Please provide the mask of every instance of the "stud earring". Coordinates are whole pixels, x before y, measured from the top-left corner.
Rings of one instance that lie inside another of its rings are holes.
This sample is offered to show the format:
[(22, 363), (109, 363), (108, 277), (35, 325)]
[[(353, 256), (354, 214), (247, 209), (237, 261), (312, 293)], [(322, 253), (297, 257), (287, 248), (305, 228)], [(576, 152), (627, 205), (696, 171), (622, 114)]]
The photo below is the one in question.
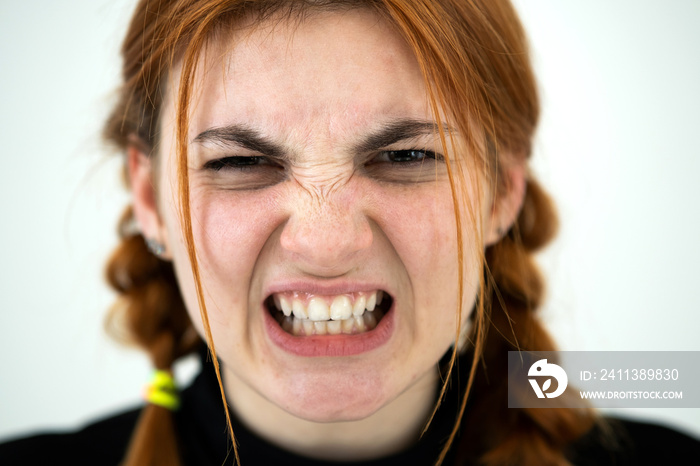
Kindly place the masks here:
[(151, 238), (146, 239), (146, 244), (149, 251), (153, 254), (159, 257), (164, 254), (165, 250), (165, 245), (161, 243), (155, 239)]

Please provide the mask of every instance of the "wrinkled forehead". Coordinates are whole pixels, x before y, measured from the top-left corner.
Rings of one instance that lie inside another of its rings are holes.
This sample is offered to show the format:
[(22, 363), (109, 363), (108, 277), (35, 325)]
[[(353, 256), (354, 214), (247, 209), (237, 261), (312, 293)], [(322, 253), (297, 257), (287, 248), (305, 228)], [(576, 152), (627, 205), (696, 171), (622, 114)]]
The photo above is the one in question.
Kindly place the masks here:
[[(407, 117), (429, 119), (426, 91), (422, 74), (412, 51), (393, 24), (375, 12), (364, 8), (339, 11), (318, 11), (293, 18), (274, 15), (261, 22), (248, 19), (217, 30), (201, 54), (194, 82), (190, 124), (190, 140), (205, 129), (226, 124), (242, 123), (275, 131), (314, 132), (318, 137), (320, 124), (330, 138), (334, 132), (345, 133), (387, 120)], [(172, 106), (179, 81), (179, 69), (175, 68), (168, 100)]]

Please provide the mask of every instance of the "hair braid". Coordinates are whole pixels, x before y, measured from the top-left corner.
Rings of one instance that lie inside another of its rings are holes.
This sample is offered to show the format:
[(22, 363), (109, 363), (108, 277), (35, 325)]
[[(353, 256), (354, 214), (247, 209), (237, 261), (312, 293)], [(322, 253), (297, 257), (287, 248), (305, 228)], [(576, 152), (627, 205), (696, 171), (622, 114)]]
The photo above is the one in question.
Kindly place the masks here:
[[(142, 236), (129, 231), (133, 221), (132, 209), (128, 207), (118, 224), (121, 241), (108, 262), (106, 272), (108, 282), (119, 294), (117, 301), (112, 308), (106, 322), (109, 332), (120, 340), (135, 344), (147, 351), (155, 368), (162, 370), (172, 370), (173, 363), (179, 358), (195, 350), (201, 342), (190, 321), (179, 292), (171, 264), (159, 259), (148, 251)], [(133, 435), (124, 465), (180, 465), (172, 414), (168, 409), (149, 403), (143, 410)]]
[[(486, 466), (507, 465), (568, 465), (565, 455), (566, 446), (587, 432), (593, 425), (596, 416), (589, 409), (509, 409), (507, 401), (508, 366), (506, 357), (507, 351), (555, 351), (554, 343), (539, 321), (535, 312), (543, 300), (544, 284), (532, 254), (548, 242), (556, 233), (557, 221), (551, 201), (535, 180), (529, 180), (524, 205), (515, 226), (501, 241), (486, 250), (486, 262), (491, 278), (486, 280), (488, 298), (492, 302), (487, 320), (490, 324), (476, 380), (470, 395), (474, 401), (463, 423), (463, 434), (458, 456), (458, 465), (470, 460)], [(472, 445), (481, 445), (481, 451), (476, 451)]]

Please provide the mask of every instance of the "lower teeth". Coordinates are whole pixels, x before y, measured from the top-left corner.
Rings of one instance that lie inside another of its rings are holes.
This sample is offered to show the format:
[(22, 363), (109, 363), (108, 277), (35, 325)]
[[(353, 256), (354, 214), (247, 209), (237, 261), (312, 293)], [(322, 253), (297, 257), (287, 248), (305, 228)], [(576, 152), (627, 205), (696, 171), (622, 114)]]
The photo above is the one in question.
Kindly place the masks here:
[(383, 315), (382, 310), (376, 309), (372, 311), (365, 310), (364, 315), (351, 317), (343, 320), (313, 321), (306, 319), (300, 319), (293, 316), (286, 316), (281, 312), (276, 312), (275, 317), (277, 321), (286, 332), (298, 336), (351, 334), (358, 334), (373, 330)]

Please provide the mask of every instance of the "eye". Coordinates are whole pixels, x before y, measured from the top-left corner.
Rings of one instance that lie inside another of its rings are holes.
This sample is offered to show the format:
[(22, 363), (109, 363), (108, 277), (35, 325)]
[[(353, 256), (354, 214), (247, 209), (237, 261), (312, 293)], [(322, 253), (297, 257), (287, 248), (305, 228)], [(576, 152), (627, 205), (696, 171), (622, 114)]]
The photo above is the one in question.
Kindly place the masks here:
[(212, 186), (228, 190), (257, 190), (272, 186), (286, 179), (286, 170), (282, 165), (266, 156), (227, 156), (207, 161), (200, 171), (204, 181)]
[(391, 150), (380, 152), (378, 156), (373, 159), (371, 163), (389, 162), (393, 164), (407, 164), (421, 162), (426, 159), (437, 159), (437, 153), (428, 150), (408, 149), (406, 150)]
[(386, 150), (376, 152), (374, 156), (366, 162), (364, 167), (365, 173), (371, 177), (381, 181), (400, 183), (409, 183), (425, 181), (435, 181), (437, 176), (444, 172), (443, 156), (431, 150), (419, 149), (405, 149), (403, 150)]
[(259, 156), (233, 156), (231, 157), (226, 157), (209, 161), (205, 163), (203, 167), (204, 169), (218, 172), (223, 169), (242, 170), (251, 169), (257, 165), (262, 165), (273, 166), (265, 157)]

